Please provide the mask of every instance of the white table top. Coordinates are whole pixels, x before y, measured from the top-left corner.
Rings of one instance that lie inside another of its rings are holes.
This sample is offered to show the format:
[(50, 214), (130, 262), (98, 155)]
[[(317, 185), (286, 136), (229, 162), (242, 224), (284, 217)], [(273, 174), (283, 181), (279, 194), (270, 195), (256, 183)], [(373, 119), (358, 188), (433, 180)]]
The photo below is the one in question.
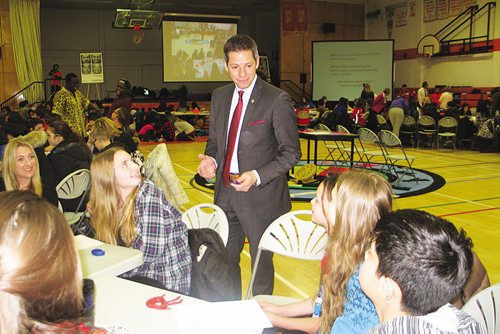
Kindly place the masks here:
[[(175, 317), (172, 310), (181, 305), (186, 304), (191, 304), (208, 303), (202, 300), (141, 284), (121, 278), (105, 275), (93, 278), (95, 285), (95, 323), (104, 327), (122, 327), (128, 330), (128, 334), (173, 333), (178, 332), (172, 329), (177, 328)], [(164, 299), (168, 301), (182, 295), (182, 303), (177, 305), (172, 305), (169, 310), (162, 310), (147, 308), (146, 301), (154, 297), (162, 296), (164, 294)]]
[[(106, 275), (117, 276), (133, 269), (143, 264), (143, 255), (141, 251), (135, 249), (113, 245), (103, 243), (97, 240), (86, 237), (82, 235), (75, 236), (74, 238), (78, 249), (84, 278), (94, 278), (100, 275)], [(106, 253), (101, 256), (96, 256), (92, 254), (92, 249), (100, 249)]]
[[(271, 327), (271, 324), (255, 300), (251, 300), (211, 303), (202, 300), (141, 284), (117, 277), (102, 275), (94, 279), (95, 285), (95, 324), (107, 329), (114, 333), (123, 333), (125, 328), (127, 334), (146, 334), (157, 333), (180, 334), (196, 334), (200, 333), (207, 334), (252, 334), (261, 333), (263, 327)], [(181, 304), (172, 305), (166, 310), (153, 309), (146, 306), (148, 300), (162, 295), (165, 300), (169, 301), (180, 296), (182, 300)]]

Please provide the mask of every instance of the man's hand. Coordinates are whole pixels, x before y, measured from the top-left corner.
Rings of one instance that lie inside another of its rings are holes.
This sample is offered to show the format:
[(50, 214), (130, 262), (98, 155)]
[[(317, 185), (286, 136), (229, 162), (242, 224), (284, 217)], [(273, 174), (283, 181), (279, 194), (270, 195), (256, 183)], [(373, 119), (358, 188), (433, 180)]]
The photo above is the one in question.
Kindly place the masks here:
[(236, 179), (237, 183), (231, 183), (231, 186), (237, 191), (246, 192), (256, 183), (257, 179), (255, 175), (252, 171), (247, 171), (240, 175), (240, 176), (237, 180)]
[(198, 156), (201, 161), (198, 167), (198, 174), (203, 177), (207, 179), (209, 179), (215, 177), (216, 170), (216, 166), (214, 160), (210, 157), (206, 155), (200, 154)]

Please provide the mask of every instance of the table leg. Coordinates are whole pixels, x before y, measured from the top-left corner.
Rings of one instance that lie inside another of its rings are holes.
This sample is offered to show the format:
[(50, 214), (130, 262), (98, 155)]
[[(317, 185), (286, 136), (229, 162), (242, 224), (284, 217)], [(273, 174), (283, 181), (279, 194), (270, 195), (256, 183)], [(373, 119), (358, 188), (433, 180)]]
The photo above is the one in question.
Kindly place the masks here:
[(318, 140), (316, 138), (314, 141), (314, 164), (317, 165), (317, 144)]
[(307, 139), (307, 163), (311, 162), (310, 161), (310, 139)]
[(350, 164), (350, 169), (353, 169), (353, 164), (354, 148), (354, 138), (352, 138), (351, 141), (351, 147)]

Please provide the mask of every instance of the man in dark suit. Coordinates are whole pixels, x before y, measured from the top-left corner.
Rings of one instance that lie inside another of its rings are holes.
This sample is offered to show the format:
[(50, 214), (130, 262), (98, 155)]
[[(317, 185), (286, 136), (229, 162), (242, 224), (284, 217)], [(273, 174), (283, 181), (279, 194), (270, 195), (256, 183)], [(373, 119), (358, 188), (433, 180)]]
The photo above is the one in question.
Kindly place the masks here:
[[(204, 156), (200, 154), (201, 163), (198, 168), (199, 175), (206, 178), (216, 177), (215, 192), (215, 203), (223, 209), (227, 216), (230, 228), (227, 248), (235, 286), (235, 299), (241, 299), (241, 275), (239, 266), (240, 256), (246, 235), (250, 245), (250, 251), (253, 263), (256, 256), (260, 239), (263, 233), (273, 220), (292, 209), (287, 182), (287, 172), (299, 161), (301, 154), (297, 128), (297, 123), (290, 96), (285, 92), (271, 85), (257, 77), (256, 73), (259, 63), (257, 45), (251, 37), (244, 35), (237, 35), (230, 38), (224, 45), (225, 62), (226, 70), (234, 83), (216, 89), (213, 93), (211, 103), (209, 137)], [(261, 294), (273, 294), (274, 272), (271, 252), (262, 252), (253, 291), (254, 295)]]

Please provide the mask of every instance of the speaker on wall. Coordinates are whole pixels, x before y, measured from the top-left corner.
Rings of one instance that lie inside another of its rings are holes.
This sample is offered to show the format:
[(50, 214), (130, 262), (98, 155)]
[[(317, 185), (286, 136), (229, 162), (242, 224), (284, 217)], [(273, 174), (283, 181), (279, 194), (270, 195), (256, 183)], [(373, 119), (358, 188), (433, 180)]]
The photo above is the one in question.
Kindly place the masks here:
[(335, 33), (335, 23), (324, 23), (322, 27), (323, 33)]
[(300, 82), (301, 84), (306, 83), (307, 83), (307, 74), (305, 73), (300, 73)]

